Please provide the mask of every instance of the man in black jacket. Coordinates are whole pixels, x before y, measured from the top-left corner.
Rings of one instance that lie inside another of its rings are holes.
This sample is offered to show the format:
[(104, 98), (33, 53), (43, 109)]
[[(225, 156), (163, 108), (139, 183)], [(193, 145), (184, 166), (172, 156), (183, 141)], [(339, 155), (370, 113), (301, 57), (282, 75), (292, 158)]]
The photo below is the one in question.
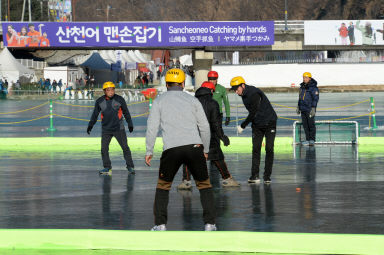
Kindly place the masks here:
[(121, 96), (115, 94), (115, 85), (111, 82), (105, 82), (103, 85), (103, 90), (105, 95), (97, 99), (96, 101), (94, 110), (88, 125), (87, 132), (89, 135), (97, 119), (99, 114), (101, 111), (102, 130), (101, 151), (104, 169), (100, 170), (98, 174), (108, 175), (112, 175), (112, 168), (109, 156), (109, 145), (112, 138), (114, 136), (122, 148), (128, 172), (132, 174), (135, 174), (133, 161), (130, 149), (127, 143), (127, 138), (123, 121), (123, 115), (128, 125), (129, 133), (133, 132), (133, 125), (129, 111), (125, 101)]
[[(222, 177), (222, 185), (225, 187), (236, 187), (241, 185), (231, 176), (228, 170), (227, 166), (224, 160), (224, 155), (220, 147), (220, 140), (223, 140), (224, 146), (228, 146), (230, 143), (229, 138), (224, 134), (221, 123), (222, 119), (222, 115), (220, 112), (219, 105), (217, 101), (213, 99), (213, 94), (215, 90), (215, 86), (212, 82), (206, 81), (201, 86), (195, 93), (195, 97), (199, 100), (203, 107), (206, 116), (210, 126), (211, 134), (210, 144), (209, 149), (208, 158), (218, 169)], [(190, 175), (188, 169), (183, 165), (183, 181), (178, 187), (178, 189), (188, 189), (188, 190), (192, 188), (190, 179)]]
[(274, 155), (274, 142), (276, 134), (276, 128), (277, 116), (273, 108), (265, 94), (259, 89), (253, 86), (246, 85), (244, 80), (241, 76), (233, 77), (230, 83), (231, 87), (242, 99), (244, 105), (249, 113), (246, 119), (237, 127), (239, 134), (243, 131), (249, 123), (252, 123), (252, 141), (253, 145), (252, 152), (252, 167), (251, 176), (248, 181), (250, 183), (256, 183), (260, 182), (259, 175), (260, 158), (261, 154), (260, 153), (263, 139), (265, 136), (266, 142), (265, 149), (266, 153), (265, 162), (265, 169), (263, 178), (265, 184), (271, 184), (271, 178)]

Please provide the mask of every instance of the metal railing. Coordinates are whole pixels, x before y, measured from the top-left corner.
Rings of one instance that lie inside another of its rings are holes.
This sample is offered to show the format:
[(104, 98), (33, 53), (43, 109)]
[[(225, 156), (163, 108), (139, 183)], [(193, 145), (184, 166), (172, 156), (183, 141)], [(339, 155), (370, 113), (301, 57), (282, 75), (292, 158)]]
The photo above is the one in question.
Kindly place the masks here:
[[(288, 30), (304, 30), (304, 21), (302, 20), (288, 20), (287, 23)], [(277, 20), (276, 19), (274, 27), (275, 26), (274, 30), (277, 31), (285, 30), (285, 21), (283, 20)]]
[(28, 68), (31, 68), (39, 70), (45, 69), (43, 68), (47, 66), (47, 63), (43, 61), (35, 61), (32, 59), (17, 59), (20, 63)]
[[(323, 59), (315, 57), (311, 58), (284, 58), (280, 56), (275, 56), (273, 57), (269, 57), (249, 59), (240, 61), (238, 65), (251, 65), (274, 64), (287, 64), (300, 63), (298, 64), (305, 63), (379, 63), (384, 62), (384, 56), (372, 57), (350, 58), (327, 58)], [(218, 65), (232, 65), (231, 60), (218, 60)]]

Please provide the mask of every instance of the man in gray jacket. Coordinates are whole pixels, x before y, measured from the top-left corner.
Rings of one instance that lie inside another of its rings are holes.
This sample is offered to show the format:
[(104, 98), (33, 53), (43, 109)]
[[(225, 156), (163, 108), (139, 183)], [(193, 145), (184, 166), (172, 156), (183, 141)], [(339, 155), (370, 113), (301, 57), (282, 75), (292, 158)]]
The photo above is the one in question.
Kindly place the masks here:
[(145, 158), (146, 164), (150, 166), (155, 142), (159, 129), (162, 131), (163, 141), (163, 152), (160, 160), (159, 175), (154, 204), (155, 225), (151, 230), (158, 231), (166, 230), (167, 216), (167, 209), (169, 197), (169, 192), (175, 175), (182, 164), (186, 165), (193, 176), (200, 193), (200, 198), (203, 209), (203, 216), (206, 231), (212, 231), (216, 230), (215, 219), (215, 211), (212, 187), (209, 178), (206, 162), (208, 156), (210, 139), (210, 127), (201, 103), (195, 97), (183, 92), (185, 77), (184, 72), (180, 69), (175, 68), (167, 71), (165, 79), (166, 80), (167, 92), (163, 94), (155, 100), (149, 115), (147, 124), (146, 141), (146, 154)]

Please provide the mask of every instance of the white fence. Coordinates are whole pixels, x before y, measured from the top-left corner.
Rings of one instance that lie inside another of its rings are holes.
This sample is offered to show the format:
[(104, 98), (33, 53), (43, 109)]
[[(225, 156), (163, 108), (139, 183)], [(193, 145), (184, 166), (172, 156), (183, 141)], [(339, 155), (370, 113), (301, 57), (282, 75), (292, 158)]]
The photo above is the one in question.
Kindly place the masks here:
[(17, 59), (21, 64), (28, 68), (31, 68), (36, 70), (40, 70), (45, 69), (43, 68), (47, 66), (47, 63), (43, 61), (35, 61), (32, 59)]
[(311, 72), (314, 79), (317, 80), (319, 86), (338, 86), (361, 85), (384, 85), (384, 81), (381, 75), (384, 65), (379, 63), (365, 64), (348, 64), (326, 63), (320, 64), (278, 64), (256, 65), (216, 65), (212, 66), (212, 70), (219, 72), (219, 83), (228, 88), (230, 87), (230, 80), (236, 76), (241, 76), (245, 79), (246, 83), (260, 87), (289, 87), (294, 83), (297, 87), (302, 81), (302, 74), (305, 72)]

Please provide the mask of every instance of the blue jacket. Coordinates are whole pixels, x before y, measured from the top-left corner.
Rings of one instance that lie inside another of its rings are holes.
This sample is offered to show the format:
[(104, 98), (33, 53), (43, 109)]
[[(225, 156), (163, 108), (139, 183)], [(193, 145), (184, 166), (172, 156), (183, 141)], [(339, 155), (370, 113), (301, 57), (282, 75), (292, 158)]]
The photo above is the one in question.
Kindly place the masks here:
[(300, 85), (300, 91), (298, 103), (299, 109), (301, 112), (305, 112), (309, 113), (311, 110), (311, 108), (316, 108), (319, 100), (319, 90), (317, 86), (317, 81), (312, 78), (308, 84), (302, 83)]

